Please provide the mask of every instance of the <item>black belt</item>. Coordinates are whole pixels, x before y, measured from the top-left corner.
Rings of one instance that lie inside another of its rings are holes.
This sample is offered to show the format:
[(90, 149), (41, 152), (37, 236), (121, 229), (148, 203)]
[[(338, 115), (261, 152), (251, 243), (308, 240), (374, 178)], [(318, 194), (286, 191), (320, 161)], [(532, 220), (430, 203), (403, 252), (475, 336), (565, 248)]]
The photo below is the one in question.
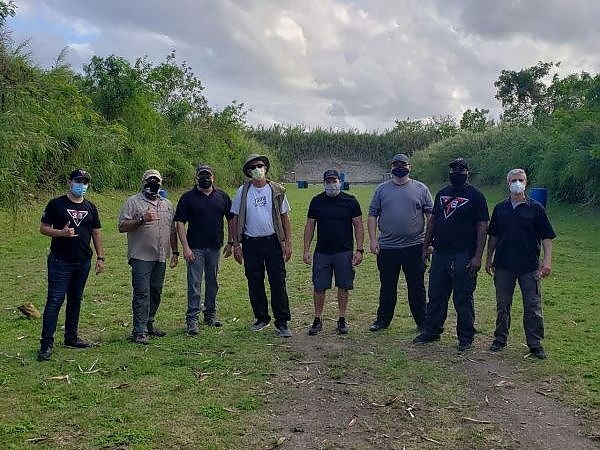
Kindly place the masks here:
[(250, 240), (254, 241), (263, 240), (270, 240), (276, 237), (276, 234), (271, 234), (273, 235), (264, 236), (252, 237), (247, 235), (243, 235), (243, 240)]

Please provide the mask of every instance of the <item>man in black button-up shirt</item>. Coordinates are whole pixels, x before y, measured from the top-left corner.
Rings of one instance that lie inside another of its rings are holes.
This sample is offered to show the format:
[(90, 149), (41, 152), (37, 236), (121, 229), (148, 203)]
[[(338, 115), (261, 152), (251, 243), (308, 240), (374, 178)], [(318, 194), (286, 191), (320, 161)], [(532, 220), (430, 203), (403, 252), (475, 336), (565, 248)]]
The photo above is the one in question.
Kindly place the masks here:
[[(541, 304), (540, 279), (551, 273), (552, 239), (556, 236), (547, 216), (544, 208), (541, 204), (525, 195), (527, 180), (525, 171), (521, 169), (512, 169), (507, 176), (507, 182), (511, 194), (508, 199), (496, 205), (493, 211), (488, 231), (489, 235), (486, 268), (488, 274), (493, 275), (496, 289), (497, 311), (495, 338), (490, 347), (490, 351), (498, 351), (506, 347), (511, 319), (510, 312), (515, 285), (518, 280), (524, 304), (524, 325), (526, 338), (530, 353), (540, 359), (544, 359), (546, 355), (541, 343), (544, 336), (544, 328)], [(540, 246), (544, 251), (543, 259), (540, 263)]]

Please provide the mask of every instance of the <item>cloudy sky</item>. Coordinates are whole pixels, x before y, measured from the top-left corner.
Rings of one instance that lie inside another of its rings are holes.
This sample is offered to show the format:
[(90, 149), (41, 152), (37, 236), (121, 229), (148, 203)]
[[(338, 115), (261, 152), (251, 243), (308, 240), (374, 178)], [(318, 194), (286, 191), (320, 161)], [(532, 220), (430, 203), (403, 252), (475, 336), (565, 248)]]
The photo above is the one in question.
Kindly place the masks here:
[(186, 60), (206, 87), (206, 96), (212, 107), (221, 108), (236, 98), (251, 108), (248, 118), (252, 124), (270, 125), (276, 123), (382, 131), (393, 126), (395, 119), (417, 119), (448, 114), (459, 118), (466, 108), (486, 108), (496, 115), (500, 112), (493, 84), (502, 69), (518, 70), (541, 61), (561, 61), (559, 74), (587, 71), (593, 73), (600, 72), (600, 1), (591, 0), (169, 0), (15, 0), (18, 15), (7, 22), (16, 41), (30, 39), (32, 56), (39, 65), (50, 67), (63, 47), (69, 46), (67, 61), (78, 72), (92, 55), (120, 55), (133, 61), (139, 56), (147, 55), (156, 63), (162, 62), (171, 49), (175, 49), (179, 60)]

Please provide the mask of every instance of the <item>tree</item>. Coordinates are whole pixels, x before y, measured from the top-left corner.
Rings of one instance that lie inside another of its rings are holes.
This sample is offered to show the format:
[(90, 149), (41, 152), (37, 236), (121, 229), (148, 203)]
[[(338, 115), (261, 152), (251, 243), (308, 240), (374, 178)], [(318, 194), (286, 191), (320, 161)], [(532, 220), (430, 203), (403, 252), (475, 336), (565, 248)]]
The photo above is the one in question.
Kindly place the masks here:
[(487, 109), (481, 109), (475, 108), (475, 110), (468, 109), (464, 112), (460, 121), (460, 129), (475, 132), (481, 132), (485, 130), (488, 123), (487, 115), (490, 111)]
[(14, 17), (16, 13), (16, 7), (13, 0), (9, 0), (8, 2), (4, 1), (0, 1), (0, 27), (4, 26), (8, 17)]

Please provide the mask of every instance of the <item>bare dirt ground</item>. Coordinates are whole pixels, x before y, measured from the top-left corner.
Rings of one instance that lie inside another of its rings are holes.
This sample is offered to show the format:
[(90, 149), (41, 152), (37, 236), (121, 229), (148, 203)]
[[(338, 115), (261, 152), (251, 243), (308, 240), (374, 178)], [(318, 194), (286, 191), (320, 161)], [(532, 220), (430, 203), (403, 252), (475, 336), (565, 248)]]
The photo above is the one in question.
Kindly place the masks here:
[[(374, 381), (368, 371), (349, 371), (342, 377), (331, 376), (347, 352), (370, 351), (368, 339), (350, 339), (328, 332), (316, 337), (308, 336), (305, 329), (297, 329), (293, 338), (281, 342), (295, 355), (270, 382), (279, 392), (268, 400), (270, 415), (262, 425), (260, 435), (269, 437), (256, 445), (260, 448), (313, 449), (346, 448), (351, 449), (377, 448), (392, 449), (430, 448), (543, 449), (587, 449), (600, 448), (599, 443), (582, 435), (582, 418), (553, 398), (553, 386), (547, 380), (533, 383), (524, 379), (522, 369), (499, 354), (490, 353), (483, 342), (478, 342), (472, 350), (460, 355), (444, 344), (436, 343), (425, 346), (415, 346), (409, 341), (399, 342), (400, 348), (410, 358), (418, 358), (448, 367), (448, 380), (456, 378), (464, 393), (442, 411), (427, 404), (419, 390), (425, 388), (417, 383), (408, 390), (411, 400), (407, 400), (407, 393), (385, 399), (375, 398), (369, 387)], [(440, 437), (440, 428), (447, 430), (447, 437)]]

